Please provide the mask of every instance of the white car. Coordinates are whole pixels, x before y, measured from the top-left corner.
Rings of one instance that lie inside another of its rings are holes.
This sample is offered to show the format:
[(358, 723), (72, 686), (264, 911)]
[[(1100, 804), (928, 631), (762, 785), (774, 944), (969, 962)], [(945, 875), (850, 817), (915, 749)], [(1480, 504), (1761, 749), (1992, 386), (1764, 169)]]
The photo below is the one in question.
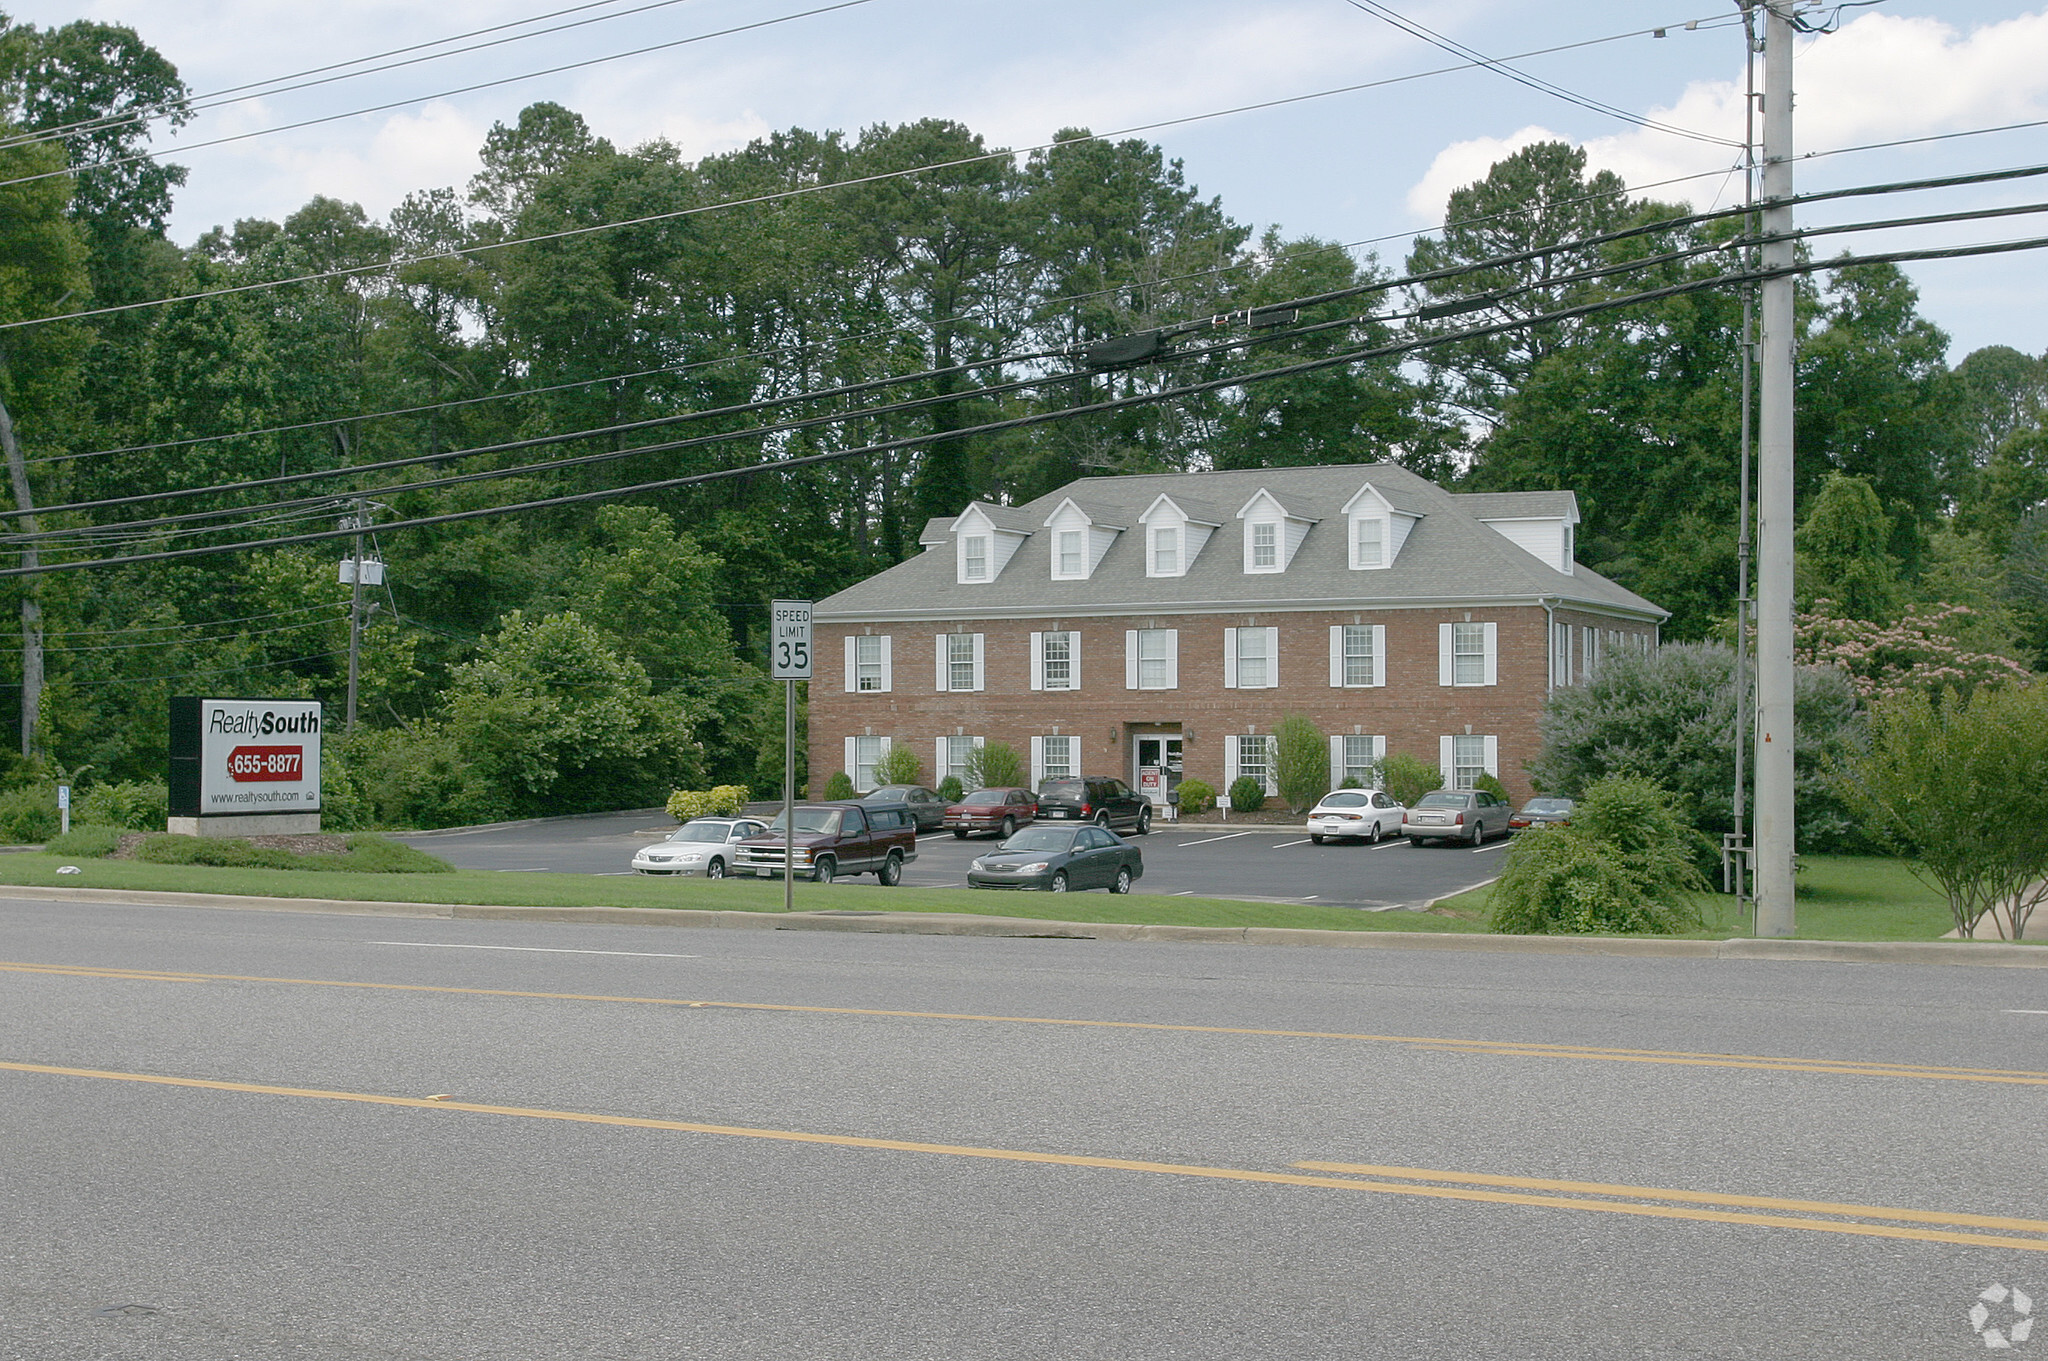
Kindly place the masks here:
[(1327, 839), (1353, 839), (1376, 843), (1386, 836), (1400, 833), (1406, 810), (1383, 791), (1341, 788), (1326, 795), (1309, 814), (1307, 829), (1311, 842), (1320, 845)]
[(748, 818), (696, 818), (680, 827), (663, 842), (642, 848), (632, 859), (632, 868), (642, 874), (697, 876), (715, 879), (726, 877), (731, 869), (737, 842), (766, 831), (766, 823)]

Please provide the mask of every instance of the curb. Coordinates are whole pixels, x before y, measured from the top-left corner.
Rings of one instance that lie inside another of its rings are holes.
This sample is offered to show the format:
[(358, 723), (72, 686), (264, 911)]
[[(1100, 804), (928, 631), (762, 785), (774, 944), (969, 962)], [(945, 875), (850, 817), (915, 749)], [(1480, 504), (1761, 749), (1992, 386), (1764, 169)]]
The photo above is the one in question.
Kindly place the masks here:
[(2048, 968), (2048, 947), (1989, 942), (1853, 942), (1750, 939), (1698, 940), (1360, 931), (1259, 927), (1214, 927), (1076, 922), (964, 914), (871, 912), (842, 909), (792, 913), (691, 909), (482, 905), (259, 897), (168, 892), (0, 885), (0, 899), (424, 918), (1000, 938), (1092, 940), (1546, 955), (1859, 964), (1909, 963), (1983, 967)]

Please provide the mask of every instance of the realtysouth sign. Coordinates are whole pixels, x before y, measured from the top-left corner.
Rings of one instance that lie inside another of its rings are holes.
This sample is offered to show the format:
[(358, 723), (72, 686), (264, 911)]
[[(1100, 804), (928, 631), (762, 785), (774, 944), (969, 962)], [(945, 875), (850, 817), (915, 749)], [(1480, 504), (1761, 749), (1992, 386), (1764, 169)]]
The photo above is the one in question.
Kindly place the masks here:
[(205, 817), (316, 813), (320, 810), (322, 705), (303, 700), (174, 698), (171, 702), (171, 815)]

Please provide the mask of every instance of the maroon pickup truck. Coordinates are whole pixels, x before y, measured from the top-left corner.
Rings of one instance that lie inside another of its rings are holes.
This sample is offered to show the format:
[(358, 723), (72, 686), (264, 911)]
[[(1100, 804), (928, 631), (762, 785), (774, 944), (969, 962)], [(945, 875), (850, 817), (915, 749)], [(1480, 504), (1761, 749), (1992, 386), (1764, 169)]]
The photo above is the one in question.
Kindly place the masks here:
[[(917, 858), (915, 817), (906, 805), (847, 802), (804, 803), (795, 807), (794, 872), (816, 882), (828, 882), (841, 875), (873, 872), (885, 887), (899, 884), (904, 865)], [(785, 869), (784, 817), (779, 812), (766, 833), (743, 840), (735, 849), (735, 872), (756, 877), (780, 877)]]

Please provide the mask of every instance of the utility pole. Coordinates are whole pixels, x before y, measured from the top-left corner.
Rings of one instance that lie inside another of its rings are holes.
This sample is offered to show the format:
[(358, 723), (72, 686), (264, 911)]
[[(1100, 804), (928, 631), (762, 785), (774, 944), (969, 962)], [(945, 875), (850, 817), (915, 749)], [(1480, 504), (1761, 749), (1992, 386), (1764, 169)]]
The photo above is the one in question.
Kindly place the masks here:
[(1793, 607), (1794, 589), (1794, 364), (1795, 284), (1789, 269), (1795, 262), (1793, 231), (1793, 14), (1799, 0), (1750, 0), (1765, 10), (1764, 156), (1761, 267), (1788, 271), (1765, 279), (1761, 286), (1760, 407), (1760, 454), (1757, 483), (1759, 538), (1757, 596), (1755, 841), (1756, 933), (1759, 937), (1790, 937), (1795, 929), (1793, 860), (1795, 844)]
[[(1755, 323), (1755, 285), (1744, 286), (1740, 346), (1741, 376), (1737, 568), (1738, 572), (1735, 625), (1732, 833), (1724, 841), (1724, 889), (1734, 892), (1738, 905), (1753, 902), (1750, 869), (1752, 852), (1746, 799), (1750, 750), (1748, 726), (1750, 719), (1750, 587), (1753, 546), (1751, 523), (1751, 470), (1754, 451)], [(1744, 0), (1744, 29), (1746, 77), (1744, 162), (1745, 204), (1751, 210), (1744, 220), (1744, 231), (1756, 233), (1757, 168), (1755, 127), (1757, 110), (1756, 61), (1758, 46), (1754, 11)], [(1754, 251), (1748, 251), (1744, 263), (1754, 262)]]
[(352, 587), (345, 734), (352, 734), (357, 720), (359, 660), (362, 618), (364, 528), (368, 513), (364, 500), (357, 497), (352, 524), (354, 529), (352, 570), (350, 574)]
[[(44, 684), (43, 632), (39, 599), (39, 577), (32, 573), (39, 564), (39, 555), (32, 542), (22, 550), (21, 565), (32, 572), (23, 578), (20, 608), (22, 634), (21, 752), (24, 758), (33, 758), (40, 721), (40, 699)], [(38, 530), (25, 463), (6, 404), (0, 401), (0, 449), (4, 454), (23, 532), (32, 535)]]

